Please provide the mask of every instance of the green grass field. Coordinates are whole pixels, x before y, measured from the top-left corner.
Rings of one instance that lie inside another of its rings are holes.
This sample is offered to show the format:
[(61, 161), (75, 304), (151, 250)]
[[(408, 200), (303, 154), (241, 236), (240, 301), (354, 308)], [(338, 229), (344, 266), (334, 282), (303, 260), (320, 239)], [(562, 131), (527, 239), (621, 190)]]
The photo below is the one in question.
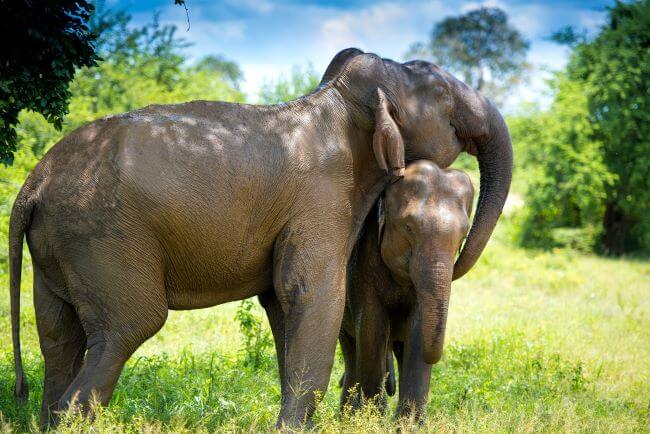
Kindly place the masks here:
[[(506, 242), (503, 228), (473, 270), (453, 286), (445, 358), (433, 368), (430, 401), (424, 430), (450, 432), (650, 432), (650, 263), (646, 260), (599, 258), (570, 251), (536, 252), (511, 248)], [(209, 309), (185, 312), (172, 312), (165, 327), (133, 356), (123, 373), (110, 406), (99, 411), (93, 425), (72, 416), (64, 419), (60, 432), (271, 431), (279, 408), (280, 395), (273, 350), (265, 350), (259, 368), (253, 368), (243, 354), (236, 303)], [(31, 273), (27, 263), (22, 296), (23, 351), (31, 391), (29, 404), (18, 408), (12, 398), (13, 378), (7, 290), (0, 300), (0, 427), (1, 431), (38, 431), (37, 421), (43, 374), (31, 298)], [(317, 411), (314, 429), (329, 432), (390, 432), (401, 426), (406, 432), (417, 428), (408, 421), (394, 421), (391, 414), (383, 416), (370, 407), (360, 413), (340, 415), (338, 410), (339, 380), (342, 370), (341, 358), (338, 354), (329, 389)], [(0, 285), (7, 288), (7, 275), (1, 275)]]

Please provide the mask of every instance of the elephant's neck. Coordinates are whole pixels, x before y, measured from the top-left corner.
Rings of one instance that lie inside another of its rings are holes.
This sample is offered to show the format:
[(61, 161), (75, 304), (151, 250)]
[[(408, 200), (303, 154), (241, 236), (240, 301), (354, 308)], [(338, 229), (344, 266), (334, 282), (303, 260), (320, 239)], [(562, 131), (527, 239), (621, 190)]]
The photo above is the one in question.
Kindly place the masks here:
[(320, 118), (318, 124), (318, 135), (323, 138), (323, 144), (336, 143), (343, 151), (347, 160), (351, 159), (352, 190), (351, 209), (353, 216), (353, 223), (349, 237), (350, 243), (350, 253), (366, 218), (381, 193), (387, 186), (391, 179), (378, 165), (373, 152), (373, 131), (369, 131), (365, 126), (359, 124), (359, 116), (364, 114), (364, 110), (349, 103), (344, 99), (336, 88), (327, 87), (306, 98), (306, 103), (311, 105), (311, 110), (317, 106)]

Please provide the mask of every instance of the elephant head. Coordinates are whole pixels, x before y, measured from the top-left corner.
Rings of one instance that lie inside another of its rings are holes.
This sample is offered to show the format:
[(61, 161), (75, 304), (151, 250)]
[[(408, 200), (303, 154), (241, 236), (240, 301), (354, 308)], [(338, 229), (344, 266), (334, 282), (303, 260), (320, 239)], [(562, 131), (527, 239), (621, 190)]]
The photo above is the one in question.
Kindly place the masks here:
[(455, 255), (468, 231), (474, 191), (468, 176), (459, 170), (441, 169), (430, 161), (423, 160), (412, 163), (407, 167), (403, 178), (389, 186), (379, 208), (379, 238), (382, 260), (390, 270), (395, 280), (414, 289), (420, 316), (423, 358), (425, 362), (432, 364), (437, 362), (442, 354)]
[(352, 48), (339, 52), (329, 64), (319, 88), (330, 87), (338, 91), (355, 125), (360, 129), (373, 134), (373, 149), (378, 166), (394, 176), (401, 176), (406, 162), (422, 159), (431, 160), (441, 167), (448, 167), (462, 150), (477, 157), (480, 171), (480, 191), (476, 214), (464, 246), (453, 268), (453, 279), (461, 277), (474, 265), (489, 239), (503, 208), (510, 186), (513, 164), (513, 152), (508, 129), (500, 113), (486, 98), (434, 64), (422, 61), (400, 63)]

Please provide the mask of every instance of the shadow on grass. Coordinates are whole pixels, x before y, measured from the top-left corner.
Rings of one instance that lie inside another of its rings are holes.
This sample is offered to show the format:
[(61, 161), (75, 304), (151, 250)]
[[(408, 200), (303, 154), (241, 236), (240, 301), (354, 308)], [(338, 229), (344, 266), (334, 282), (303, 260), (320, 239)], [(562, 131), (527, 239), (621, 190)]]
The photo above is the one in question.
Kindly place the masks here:
[[(580, 361), (568, 360), (556, 354), (547, 354), (541, 347), (526, 341), (523, 335), (509, 334), (446, 347), (444, 360), (433, 368), (429, 419), (446, 417), (452, 420), (465, 417), (479, 418), (488, 413), (508, 414), (535, 419), (539, 429), (544, 427), (544, 415), (549, 416), (560, 407), (570, 404), (573, 412), (590, 419), (622, 417), (638, 421), (637, 427), (643, 426), (647, 410), (642, 403), (602, 398), (593, 382), (599, 372), (587, 372)], [(224, 358), (216, 354), (195, 354), (184, 352), (177, 356), (164, 355), (140, 358), (130, 361), (124, 371), (109, 407), (101, 412), (98, 422), (138, 428), (153, 423), (160, 430), (184, 428), (212, 431), (227, 427), (242, 430), (258, 429), (267, 430), (272, 427), (279, 408), (280, 396), (275, 363), (270, 356), (259, 370), (247, 367), (237, 358)], [(13, 380), (13, 364), (8, 356), (0, 361), (0, 409), (5, 420), (18, 430), (34, 430), (33, 420), (38, 417), (42, 377), (40, 357), (27, 353), (26, 363), (31, 389), (30, 401), (26, 406), (19, 407), (14, 404), (12, 392)], [(323, 403), (316, 417), (316, 428), (326, 429), (349, 420), (345, 417), (341, 423), (337, 417), (338, 389), (334, 386)]]

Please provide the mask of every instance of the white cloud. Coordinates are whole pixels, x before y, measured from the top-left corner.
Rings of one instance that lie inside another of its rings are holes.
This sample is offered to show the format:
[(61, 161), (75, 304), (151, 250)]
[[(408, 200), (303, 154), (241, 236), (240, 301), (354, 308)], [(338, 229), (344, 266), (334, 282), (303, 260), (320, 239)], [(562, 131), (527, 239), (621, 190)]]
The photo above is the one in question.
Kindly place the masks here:
[(558, 44), (551, 41), (535, 41), (531, 46), (528, 57), (528, 60), (532, 63), (541, 67), (556, 70), (562, 69), (565, 66), (568, 59), (568, 51), (567, 47)]
[(385, 2), (354, 10), (336, 11), (320, 24), (319, 51), (326, 53), (335, 53), (344, 48), (354, 46), (387, 57), (400, 60), (413, 42), (426, 39), (434, 23), (444, 17), (459, 12), (458, 7), (446, 5), (442, 0), (426, 1), (417, 0), (402, 2)]
[(350, 46), (364, 46), (370, 41), (397, 36), (401, 29), (397, 25), (406, 18), (407, 11), (402, 7), (396, 4), (387, 3), (375, 5), (367, 8), (352, 12), (345, 12), (336, 17), (325, 20), (321, 26), (321, 33), (323, 40), (323, 45), (330, 51)]
[(605, 16), (604, 11), (569, 5), (557, 5), (553, 6), (543, 3), (531, 3), (522, 4), (504, 0), (484, 0), (463, 3), (461, 9), (463, 13), (481, 7), (498, 7), (507, 13), (510, 21), (524, 36), (530, 39), (549, 37), (555, 31), (567, 25), (572, 25), (580, 29), (595, 30), (602, 24)]
[(548, 24), (552, 21), (553, 9), (546, 5), (533, 3), (525, 4), (512, 4), (499, 0), (487, 0), (479, 2), (468, 2), (463, 4), (461, 8), (463, 14), (480, 7), (494, 7), (499, 8), (506, 12), (509, 20), (517, 30), (519, 30), (526, 38), (544, 37), (548, 31)]
[(245, 63), (240, 65), (244, 75), (244, 80), (240, 89), (248, 95), (248, 100), (252, 102), (257, 102), (257, 95), (263, 84), (270, 81), (274, 81), (283, 76), (286, 76), (291, 73), (292, 65), (266, 64), (259, 64)]
[(578, 13), (578, 26), (586, 29), (589, 31), (594, 31), (598, 29), (605, 21), (606, 14), (604, 11), (588, 10), (583, 10)]

